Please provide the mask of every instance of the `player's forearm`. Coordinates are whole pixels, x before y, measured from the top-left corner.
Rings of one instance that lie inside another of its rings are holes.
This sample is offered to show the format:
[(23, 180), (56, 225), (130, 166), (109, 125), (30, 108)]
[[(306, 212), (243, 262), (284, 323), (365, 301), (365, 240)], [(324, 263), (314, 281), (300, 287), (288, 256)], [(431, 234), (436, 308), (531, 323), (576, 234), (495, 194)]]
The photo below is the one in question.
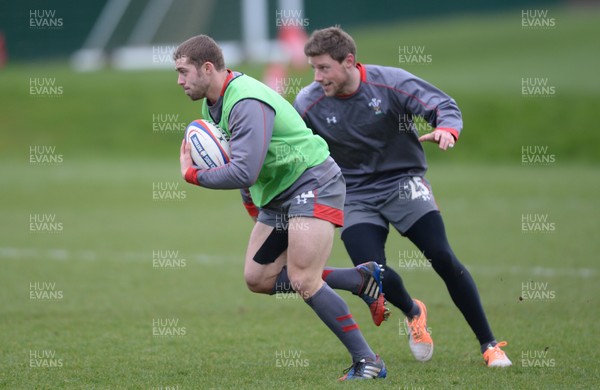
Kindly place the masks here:
[(435, 128), (447, 131), (453, 135), (455, 139), (458, 139), (463, 126), (462, 115), (455, 101), (448, 97), (439, 104), (437, 108), (437, 113), (435, 125)]
[(264, 158), (261, 154), (256, 152), (259, 142), (249, 137), (245, 139), (231, 138), (231, 161), (224, 165), (216, 168), (205, 170), (197, 170), (194, 172), (189, 172), (185, 179), (189, 181), (187, 176), (191, 176), (191, 183), (204, 187), (214, 189), (236, 189), (247, 188), (253, 185), (257, 179), (262, 166), (262, 162)]
[[(229, 163), (212, 169), (202, 169), (192, 164), (191, 160), (187, 163), (182, 159), (182, 171), (185, 180), (189, 183), (213, 189), (236, 189), (247, 188), (254, 184), (257, 179), (260, 172), (264, 156), (252, 152), (253, 143), (246, 144), (242, 143), (242, 147), (232, 149), (230, 154), (231, 158)], [(181, 158), (186, 159), (184, 153)]]
[(186, 174), (186, 181), (211, 189), (238, 189), (250, 187), (254, 184), (258, 177), (267, 152), (273, 129), (274, 117), (274, 112), (271, 108), (260, 102), (252, 99), (248, 99), (238, 103), (233, 109), (229, 117), (229, 127), (231, 131), (230, 148), (231, 146), (230, 162), (220, 167), (207, 170), (200, 170)]
[(193, 183), (204, 187), (214, 189), (236, 189), (245, 188), (253, 185), (258, 175), (258, 172), (254, 172), (246, 167), (245, 164), (239, 164), (233, 161), (221, 167), (205, 170), (197, 170), (195, 173), (196, 183)]
[(403, 93), (398, 95), (401, 105), (408, 111), (414, 115), (421, 116), (430, 124), (435, 128), (448, 131), (457, 139), (463, 127), (461, 112), (455, 100), (439, 89), (431, 84), (415, 76), (406, 73), (407, 77), (401, 82), (399, 88)]

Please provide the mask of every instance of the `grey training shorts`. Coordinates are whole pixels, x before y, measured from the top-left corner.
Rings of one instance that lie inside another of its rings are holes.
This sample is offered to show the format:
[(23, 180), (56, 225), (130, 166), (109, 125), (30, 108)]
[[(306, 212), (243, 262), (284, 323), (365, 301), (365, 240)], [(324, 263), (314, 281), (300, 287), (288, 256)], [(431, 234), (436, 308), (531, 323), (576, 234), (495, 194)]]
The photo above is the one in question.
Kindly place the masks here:
[(424, 177), (414, 176), (406, 176), (399, 180), (397, 189), (391, 192), (387, 197), (376, 199), (363, 198), (359, 200), (353, 200), (345, 204), (344, 212), (345, 222), (343, 230), (357, 224), (366, 223), (374, 224), (389, 229), (389, 224), (393, 225), (401, 234), (405, 234), (416, 221), (429, 212), (439, 210), (434, 198), (429, 182)]
[(330, 222), (337, 226), (342, 226), (344, 222), (344, 204), (346, 188), (344, 179), (339, 168), (329, 157), (325, 162), (309, 169), (291, 186), (266, 205), (259, 210), (258, 221), (273, 227), (277, 230), (288, 230), (290, 218), (299, 217), (310, 217), (322, 219)]

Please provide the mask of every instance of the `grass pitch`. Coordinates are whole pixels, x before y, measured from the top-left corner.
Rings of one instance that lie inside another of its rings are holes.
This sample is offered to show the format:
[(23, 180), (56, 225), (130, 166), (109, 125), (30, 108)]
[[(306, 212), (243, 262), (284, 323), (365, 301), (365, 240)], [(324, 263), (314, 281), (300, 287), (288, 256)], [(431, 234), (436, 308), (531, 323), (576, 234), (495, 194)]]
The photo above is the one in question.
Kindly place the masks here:
[[(2, 229), (2, 312), (0, 327), (2, 341), (0, 386), (7, 388), (336, 388), (335, 379), (349, 363), (346, 352), (308, 307), (294, 296), (270, 297), (251, 294), (245, 287), (242, 276), (244, 250), (251, 225), (235, 192), (208, 191), (181, 184), (166, 191), (183, 191), (183, 199), (156, 200), (155, 182), (178, 182), (176, 164), (149, 161), (66, 163), (59, 167), (33, 167), (23, 164), (1, 169), (13, 187), (6, 200), (14, 206), (4, 214)], [(372, 324), (365, 304), (351, 294), (342, 292), (372, 347), (386, 359), (389, 378), (360, 386), (394, 388), (486, 387), (487, 383), (503, 388), (587, 388), (600, 379), (597, 367), (598, 352), (589, 346), (598, 329), (599, 271), (595, 261), (598, 245), (588, 233), (597, 231), (600, 212), (595, 206), (600, 190), (596, 169), (580, 166), (508, 167), (454, 165), (433, 167), (429, 176), (444, 214), (451, 243), (478, 283), (484, 305), (496, 336), (511, 343), (506, 349), (515, 366), (500, 371), (484, 368), (476, 341), (433, 270), (423, 265), (409, 242), (392, 233), (388, 247), (388, 263), (402, 274), (410, 293), (428, 303), (429, 323), (436, 345), (433, 360), (425, 364), (414, 361), (408, 349), (400, 312), (394, 308), (391, 319), (378, 328)], [(31, 231), (30, 214), (53, 215), (60, 229)], [(534, 214), (552, 224), (538, 231), (523, 228), (522, 218)], [(336, 240), (330, 265), (350, 265), (340, 241)], [(586, 192), (555, 184), (574, 180), (587, 183)], [(35, 185), (26, 179), (37, 171)]]

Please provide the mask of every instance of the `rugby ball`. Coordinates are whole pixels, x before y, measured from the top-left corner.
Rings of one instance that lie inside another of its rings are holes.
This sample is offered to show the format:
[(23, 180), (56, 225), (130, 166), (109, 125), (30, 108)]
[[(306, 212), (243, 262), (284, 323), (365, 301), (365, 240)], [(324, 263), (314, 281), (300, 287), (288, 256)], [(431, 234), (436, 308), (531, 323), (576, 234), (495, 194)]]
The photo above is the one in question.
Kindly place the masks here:
[(192, 122), (187, 126), (185, 136), (187, 142), (191, 144), (191, 156), (195, 165), (202, 169), (209, 169), (218, 167), (230, 162), (230, 147), (224, 132), (213, 123), (205, 120), (197, 119)]

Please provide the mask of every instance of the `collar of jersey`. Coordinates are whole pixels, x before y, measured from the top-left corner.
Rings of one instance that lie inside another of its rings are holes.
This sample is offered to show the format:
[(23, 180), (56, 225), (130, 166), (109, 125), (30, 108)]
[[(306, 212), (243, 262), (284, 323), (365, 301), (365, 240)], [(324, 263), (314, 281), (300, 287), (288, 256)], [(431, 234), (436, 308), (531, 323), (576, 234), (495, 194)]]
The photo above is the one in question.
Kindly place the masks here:
[(226, 89), (229, 83), (234, 77), (234, 73), (229, 69), (227, 69), (227, 73), (228, 73), (226, 78), (224, 81), (220, 94), (221, 97), (223, 97)]
[[(366, 71), (365, 67), (361, 63), (357, 62), (356, 66), (358, 69), (360, 73), (360, 77), (361, 83), (366, 82)], [(349, 98), (356, 94), (359, 90), (361, 87), (360, 83), (359, 86), (356, 90), (351, 93), (343, 95), (336, 95), (335, 97), (344, 99)]]

